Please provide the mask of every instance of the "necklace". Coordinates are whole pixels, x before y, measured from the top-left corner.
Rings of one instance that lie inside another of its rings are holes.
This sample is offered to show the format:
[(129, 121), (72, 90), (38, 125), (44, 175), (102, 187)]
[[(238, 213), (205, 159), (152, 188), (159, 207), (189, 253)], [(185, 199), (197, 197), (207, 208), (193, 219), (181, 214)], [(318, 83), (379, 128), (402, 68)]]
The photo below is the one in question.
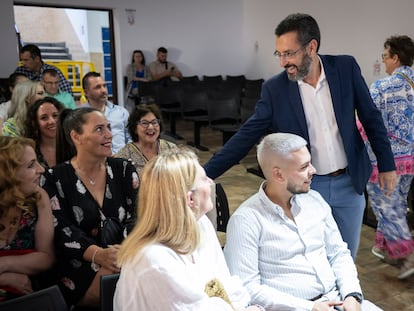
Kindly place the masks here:
[(95, 178), (91, 178), (85, 171), (80, 168), (78, 164), (77, 165), (76, 163), (75, 168), (78, 172), (78, 173), (82, 173), (88, 180), (90, 185), (93, 186), (96, 184), (96, 177), (98, 176), (102, 166), (100, 163), (99, 168), (99, 169), (98, 173), (97, 173)]

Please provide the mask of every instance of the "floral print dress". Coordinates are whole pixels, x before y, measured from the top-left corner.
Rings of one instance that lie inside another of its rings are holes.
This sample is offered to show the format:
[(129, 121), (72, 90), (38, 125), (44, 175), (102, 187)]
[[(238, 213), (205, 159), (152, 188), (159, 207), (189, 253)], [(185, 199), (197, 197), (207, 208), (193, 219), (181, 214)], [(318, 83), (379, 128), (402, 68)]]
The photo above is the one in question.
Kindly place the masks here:
[(68, 304), (75, 305), (84, 295), (94, 279), (96, 273), (91, 267), (91, 263), (84, 260), (83, 255), (88, 246), (100, 244), (98, 235), (101, 218), (100, 211), (107, 217), (115, 217), (126, 226), (128, 232), (133, 228), (136, 218), (136, 203), (138, 176), (134, 167), (125, 159), (108, 158), (106, 165), (106, 188), (102, 207), (100, 207), (94, 198), (77, 175), (75, 170), (69, 161), (56, 166), (47, 172), (43, 187), (48, 193), (51, 200), (55, 224), (55, 242), (57, 262), (56, 271), (57, 282)]

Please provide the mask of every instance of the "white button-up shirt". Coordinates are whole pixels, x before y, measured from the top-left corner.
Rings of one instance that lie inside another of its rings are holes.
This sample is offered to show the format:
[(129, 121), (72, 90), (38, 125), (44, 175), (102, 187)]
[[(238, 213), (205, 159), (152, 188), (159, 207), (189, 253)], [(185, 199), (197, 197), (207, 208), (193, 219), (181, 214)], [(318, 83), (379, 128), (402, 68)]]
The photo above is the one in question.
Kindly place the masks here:
[(298, 81), (299, 88), (307, 123), (310, 144), (310, 148), (312, 156), (312, 164), (317, 170), (316, 174), (324, 175), (346, 167), (347, 167), (347, 161), (342, 139), (339, 131), (334, 112), (332, 99), (328, 82), (326, 78), (322, 62), (320, 60), (321, 68), (321, 74), (315, 88), (312, 86), (302, 81)]
[(227, 229), (227, 240), (225, 248), (225, 256), (232, 274), (240, 276), (252, 298), (252, 303), (262, 304), (267, 310), (311, 310), (314, 302), (309, 300), (321, 294), (325, 295), (326, 299), (338, 300), (352, 292), (361, 292), (356, 268), (346, 244), (342, 239), (339, 231), (331, 213), (331, 209), (318, 192), (311, 190), (307, 193), (293, 196), (291, 200), (291, 209), (295, 222), (287, 217), (281, 207), (270, 201), (263, 189), (267, 183), (263, 183), (258, 193), (254, 195), (242, 204), (235, 212), (229, 222)]

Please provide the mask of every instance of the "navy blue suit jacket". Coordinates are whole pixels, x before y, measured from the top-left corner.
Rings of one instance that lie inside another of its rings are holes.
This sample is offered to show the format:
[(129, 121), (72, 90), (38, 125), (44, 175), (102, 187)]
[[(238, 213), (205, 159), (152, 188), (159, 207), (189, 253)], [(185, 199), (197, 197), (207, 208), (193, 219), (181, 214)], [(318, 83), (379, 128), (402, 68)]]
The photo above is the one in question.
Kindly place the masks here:
[[(372, 170), (371, 164), (362, 139), (356, 126), (355, 111), (363, 125), (378, 161), (379, 171), (383, 172), (395, 170), (394, 160), (381, 115), (372, 100), (367, 86), (356, 61), (352, 56), (334, 56), (320, 55), (330, 89), (334, 111), (340, 134), (342, 138), (347, 159), (349, 172), (355, 189), (358, 193), (362, 194)], [(212, 178), (218, 177), (244, 157), (269, 129), (273, 132), (286, 132), (296, 134), (304, 138), (309, 142), (308, 129), (297, 82), (290, 81), (285, 71), (266, 81), (262, 87), (261, 98), (256, 105), (255, 112), (241, 128), (205, 166), (207, 175)]]

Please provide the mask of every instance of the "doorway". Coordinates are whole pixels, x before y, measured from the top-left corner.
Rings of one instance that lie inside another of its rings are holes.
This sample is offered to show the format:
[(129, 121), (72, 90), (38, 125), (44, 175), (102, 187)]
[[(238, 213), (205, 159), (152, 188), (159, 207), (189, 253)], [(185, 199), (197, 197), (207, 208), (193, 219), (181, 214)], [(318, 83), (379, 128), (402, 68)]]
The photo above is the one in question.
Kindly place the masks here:
[[(117, 86), (112, 79), (116, 76), (116, 72), (112, 10), (81, 8), (55, 7), (23, 4), (16, 2), (14, 6), (14, 12), (16, 31), (22, 45), (30, 43), (38, 45), (42, 52), (42, 57), (45, 62), (53, 64), (71, 62), (86, 64), (92, 64), (92, 70), (99, 72), (104, 77), (108, 87), (108, 93), (110, 100), (117, 97)], [(76, 79), (75, 87), (80, 84), (82, 77), (78, 72), (70, 79)], [(86, 66), (85, 73), (89, 71), (90, 66)], [(76, 91), (75, 96), (81, 96)]]

